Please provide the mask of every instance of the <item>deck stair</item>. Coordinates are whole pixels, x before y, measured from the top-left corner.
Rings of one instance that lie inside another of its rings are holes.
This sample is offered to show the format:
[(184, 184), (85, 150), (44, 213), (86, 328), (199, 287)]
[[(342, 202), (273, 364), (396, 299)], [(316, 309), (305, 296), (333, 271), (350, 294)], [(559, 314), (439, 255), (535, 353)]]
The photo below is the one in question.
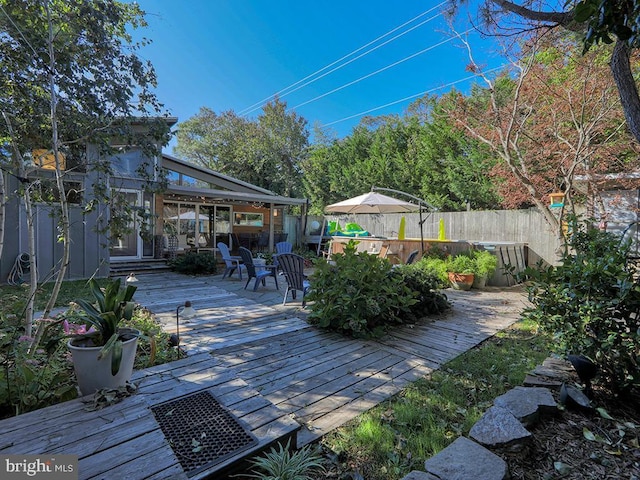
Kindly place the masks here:
[(165, 273), (171, 270), (170, 269), (165, 259), (137, 259), (139, 260), (119, 261), (112, 261), (110, 264), (110, 277), (125, 276), (132, 272), (137, 275), (141, 273)]

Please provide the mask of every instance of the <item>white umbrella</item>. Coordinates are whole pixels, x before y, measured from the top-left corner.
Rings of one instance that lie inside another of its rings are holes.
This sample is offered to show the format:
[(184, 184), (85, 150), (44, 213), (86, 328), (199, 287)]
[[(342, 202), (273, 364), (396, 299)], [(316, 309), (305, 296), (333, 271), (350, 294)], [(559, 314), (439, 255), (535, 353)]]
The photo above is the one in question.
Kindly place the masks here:
[(334, 213), (369, 214), (414, 212), (420, 210), (420, 206), (375, 192), (369, 192), (362, 195), (345, 200), (325, 207), (325, 212)]

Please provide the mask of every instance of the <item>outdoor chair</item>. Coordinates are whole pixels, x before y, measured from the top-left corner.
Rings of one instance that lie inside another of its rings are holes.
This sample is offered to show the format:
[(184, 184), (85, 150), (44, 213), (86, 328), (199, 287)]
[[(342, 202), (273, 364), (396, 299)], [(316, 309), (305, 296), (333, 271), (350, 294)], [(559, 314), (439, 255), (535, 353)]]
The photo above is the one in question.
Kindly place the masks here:
[(285, 242), (280, 242), (276, 244), (276, 252), (277, 254), (288, 253), (292, 253), (292, 245), (290, 242), (284, 241)]
[(246, 271), (246, 266), (241, 263), (241, 257), (237, 256), (233, 256), (230, 254), (228, 246), (225, 243), (221, 242), (217, 244), (218, 249), (220, 252), (222, 259), (225, 263), (225, 271), (222, 277), (223, 279), (228, 275), (230, 279), (233, 273), (237, 269), (238, 271), (239, 279), (242, 280), (242, 270), (245, 269)]
[(389, 249), (389, 245), (382, 245), (377, 255), (379, 258), (383, 258), (383, 259), (387, 257)]
[(311, 285), (304, 273), (304, 258), (299, 255), (291, 253), (276, 254), (276, 256), (279, 267), (282, 271), (287, 282), (287, 287), (282, 304), (285, 305), (290, 291), (292, 292), (293, 299), (296, 299), (297, 290), (302, 292), (302, 303), (303, 309), (306, 305), (305, 296), (310, 289)]
[(261, 232), (258, 239), (257, 244), (257, 249), (259, 252), (263, 252), (265, 248), (269, 246), (269, 232)]
[(237, 252), (238, 249), (240, 245), (240, 242), (238, 237), (237, 234), (233, 233), (229, 233), (228, 235), (229, 239), (229, 250), (232, 252)]
[(415, 250), (411, 252), (407, 259), (406, 264), (409, 265), (414, 263), (417, 259), (419, 252), (418, 250)]
[(276, 272), (277, 268), (275, 265), (262, 265), (258, 266), (254, 265), (251, 251), (243, 247), (239, 247), (239, 252), (247, 271), (248, 280), (244, 288), (246, 289), (252, 278), (255, 278), (255, 282), (253, 288), (254, 292), (261, 281), (263, 285), (266, 285), (266, 277), (272, 276), (275, 281), (276, 289), (279, 289)]

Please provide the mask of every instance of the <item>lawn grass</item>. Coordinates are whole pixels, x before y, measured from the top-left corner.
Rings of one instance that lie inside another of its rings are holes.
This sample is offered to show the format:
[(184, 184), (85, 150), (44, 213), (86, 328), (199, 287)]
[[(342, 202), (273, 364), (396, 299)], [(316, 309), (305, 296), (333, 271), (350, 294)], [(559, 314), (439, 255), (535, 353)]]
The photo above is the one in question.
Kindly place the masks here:
[[(0, 286), (0, 311), (4, 314), (13, 314), (22, 317), (29, 293), (29, 284), (17, 285), (19, 286), (3, 285)], [(90, 289), (88, 280), (63, 281), (56, 303), (57, 307), (68, 306), (70, 302), (74, 301), (80, 298), (91, 300), (93, 297)], [(38, 286), (35, 299), (35, 311), (43, 311), (49, 299), (54, 284), (53, 280)], [(97, 279), (99, 284), (102, 285), (106, 282), (106, 279)]]
[(486, 341), (478, 347), (460, 356), (433, 373), (429, 379), (422, 379), (410, 385), (399, 394), (323, 438), (323, 445), (336, 453), (343, 463), (342, 469), (355, 469), (368, 480), (391, 480), (401, 478), (412, 470), (424, 470), (424, 461), (444, 448), (459, 436), (466, 434), (497, 396), (522, 383), (526, 374), (547, 357), (550, 350), (549, 339), (537, 332), (537, 325), (522, 320), (509, 329)]

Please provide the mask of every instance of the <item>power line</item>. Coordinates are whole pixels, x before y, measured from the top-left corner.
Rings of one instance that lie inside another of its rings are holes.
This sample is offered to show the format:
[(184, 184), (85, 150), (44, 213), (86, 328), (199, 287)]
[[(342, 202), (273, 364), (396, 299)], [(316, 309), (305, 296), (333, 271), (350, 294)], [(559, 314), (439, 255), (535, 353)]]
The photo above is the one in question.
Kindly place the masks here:
[[(365, 111), (352, 115), (324, 124), (322, 126), (329, 126), (348, 120), (365, 115), (372, 112), (391, 106), (437, 91), (472, 79), (477, 77), (481, 74), (475, 74), (470, 76), (424, 91), (380, 106), (375, 107)], [(506, 63), (497, 67), (484, 71), (483, 74), (491, 73), (500, 69), (506, 66)]]
[(404, 32), (394, 37), (335, 68), (312, 80), (302, 85), (298, 85), (308, 80), (368, 47), (427, 14), (447, 3), (448, 2), (444, 1), (439, 4), (418, 15), (410, 20), (380, 36), (337, 60), (323, 67), (309, 75), (271, 95), (270, 95), (238, 112), (239, 115), (246, 115), (254, 111), (263, 106), (265, 102), (276, 96), (283, 97), (306, 86), (335, 71), (340, 69), (358, 59), (397, 39), (415, 29), (429, 22), (441, 14), (439, 14), (424, 21)]
[[(334, 89), (297, 105), (289, 110), (293, 110), (325, 97), (334, 93), (380, 73), (407, 61), (429, 51), (453, 40), (453, 36), (434, 45), (432, 45), (422, 50), (384, 67)], [(463, 33), (467, 33), (471, 31), (470, 29)]]
[[(359, 59), (363, 57), (400, 37), (438, 17), (441, 14), (438, 14), (426, 20), (397, 36), (391, 39), (354, 58), (340, 66), (322, 75), (317, 77), (302, 85), (286, 93), (285, 95), (292, 93), (314, 82)], [(314, 100), (310, 100), (308, 103)]]
[(37, 58), (39, 58), (39, 54), (37, 52), (25, 36), (21, 30), (16, 24), (6, 11), (2, 5), (0, 3), (0, 8), (9, 21), (17, 31), (24, 41), (34, 54)]

